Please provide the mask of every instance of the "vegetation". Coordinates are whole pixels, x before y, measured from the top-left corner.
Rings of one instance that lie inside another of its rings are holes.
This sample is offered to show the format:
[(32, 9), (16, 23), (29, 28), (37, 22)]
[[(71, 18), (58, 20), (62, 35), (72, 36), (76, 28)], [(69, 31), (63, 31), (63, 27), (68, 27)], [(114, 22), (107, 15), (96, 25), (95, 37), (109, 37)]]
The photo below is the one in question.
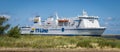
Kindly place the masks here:
[(0, 47), (13, 47), (28, 48), (77, 48), (81, 47), (86, 48), (108, 48), (106, 47), (113, 48), (120, 48), (120, 40), (112, 39), (107, 39), (100, 37), (95, 37), (81, 36), (42, 36), (36, 35), (38, 36), (34, 35), (22, 35), (21, 37), (16, 39), (16, 38), (6, 36), (2, 37), (0, 37)]
[(4, 23), (8, 21), (8, 20), (9, 19), (3, 16), (0, 16), (0, 32), (1, 36), (3, 34), (5, 34), (5, 32), (10, 26), (11, 25)]
[(20, 30), (18, 26), (16, 26), (12, 28), (8, 31), (8, 36), (10, 37), (19, 38), (21, 34), (20, 35)]
[[(18, 26), (16, 26), (12, 28), (7, 32), (7, 31), (10, 26), (11, 25), (6, 23), (8, 20), (8, 18), (4, 16), (0, 16), (0, 35), (6, 34), (10, 37), (19, 38), (20, 36), (20, 30)], [(6, 32), (6, 33), (5, 34), (5, 32)]]
[(93, 48), (93, 47), (90, 43), (92, 42), (89, 40), (82, 40), (78, 42), (76, 46), (79, 47), (91, 48)]

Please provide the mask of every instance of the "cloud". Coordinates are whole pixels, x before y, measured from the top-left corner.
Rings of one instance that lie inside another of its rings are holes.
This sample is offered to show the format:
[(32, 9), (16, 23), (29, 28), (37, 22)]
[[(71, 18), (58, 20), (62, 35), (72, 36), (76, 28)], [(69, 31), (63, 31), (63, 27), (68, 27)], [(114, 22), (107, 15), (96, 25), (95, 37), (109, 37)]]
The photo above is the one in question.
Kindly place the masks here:
[(7, 15), (3, 14), (5, 15), (0, 15), (2, 17), (4, 17), (8, 19), (12, 16)]
[(110, 23), (106, 22), (105, 21), (105, 25), (108, 25)]
[(110, 21), (112, 20), (112, 17), (108, 17), (107, 20)]
[(29, 21), (33, 21), (33, 18), (29, 18)]

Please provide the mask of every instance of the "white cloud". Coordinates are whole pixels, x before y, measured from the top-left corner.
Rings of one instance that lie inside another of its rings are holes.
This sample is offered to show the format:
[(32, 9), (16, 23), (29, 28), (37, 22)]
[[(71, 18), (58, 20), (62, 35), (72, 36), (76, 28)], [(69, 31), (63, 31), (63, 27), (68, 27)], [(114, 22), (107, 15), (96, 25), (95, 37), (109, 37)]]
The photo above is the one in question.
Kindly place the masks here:
[(106, 27), (107, 26), (110, 24), (107, 22), (104, 23)]
[(0, 16), (5, 17), (8, 19), (12, 16), (6, 15), (0, 15)]
[(110, 20), (108, 21), (112, 20), (112, 17), (108, 17), (107, 20)]
[(29, 18), (29, 21), (33, 21), (33, 18)]

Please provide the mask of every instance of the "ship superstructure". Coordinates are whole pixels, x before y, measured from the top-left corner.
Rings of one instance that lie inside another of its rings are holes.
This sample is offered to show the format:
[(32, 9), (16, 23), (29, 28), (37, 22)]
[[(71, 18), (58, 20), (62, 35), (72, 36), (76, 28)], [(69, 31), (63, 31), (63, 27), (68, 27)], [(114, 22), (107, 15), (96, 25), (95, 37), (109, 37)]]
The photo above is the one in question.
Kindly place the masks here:
[(79, 16), (72, 18), (59, 18), (56, 12), (56, 18), (50, 17), (46, 18), (48, 19), (44, 21), (42, 21), (40, 16), (36, 16), (33, 20), (34, 21), (34, 25), (29, 27), (23, 26), (25, 27), (21, 27), (21, 34), (33, 34), (48, 35), (87, 35), (94, 36), (92, 35), (97, 36), (99, 36), (103, 33), (106, 28), (105, 27), (101, 27), (99, 24), (99, 20), (98, 22), (99, 17), (97, 16), (88, 16), (87, 12), (83, 10), (83, 12), (81, 16)]

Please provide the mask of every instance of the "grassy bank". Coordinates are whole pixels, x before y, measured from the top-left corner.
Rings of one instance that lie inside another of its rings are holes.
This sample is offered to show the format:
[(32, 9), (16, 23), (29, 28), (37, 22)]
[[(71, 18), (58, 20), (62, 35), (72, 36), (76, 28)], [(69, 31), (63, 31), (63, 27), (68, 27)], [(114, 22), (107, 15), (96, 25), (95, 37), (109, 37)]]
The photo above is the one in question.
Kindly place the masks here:
[(82, 48), (80, 47), (85, 48), (120, 48), (120, 40), (112, 39), (107, 39), (100, 37), (96, 37), (82, 36), (41, 36), (37, 35), (39, 36), (35, 35), (25, 35), (27, 36), (22, 36), (19, 38), (14, 38), (6, 36), (1, 36), (0, 39), (0, 47), (13, 48), (17, 47), (18, 48)]

